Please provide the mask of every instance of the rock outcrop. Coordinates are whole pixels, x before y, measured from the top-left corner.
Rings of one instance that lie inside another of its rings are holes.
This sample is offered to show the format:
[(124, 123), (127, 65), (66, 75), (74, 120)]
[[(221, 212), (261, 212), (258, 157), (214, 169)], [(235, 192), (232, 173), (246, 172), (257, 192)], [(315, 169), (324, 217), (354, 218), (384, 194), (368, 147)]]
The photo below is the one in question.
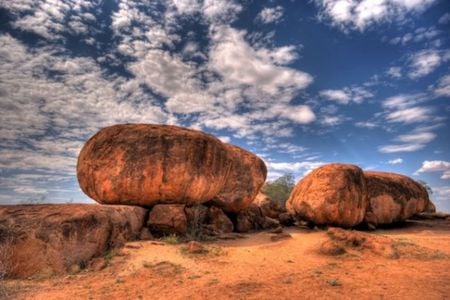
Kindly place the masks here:
[(23, 278), (31, 276), (47, 276), (85, 267), (91, 258), (102, 255), (109, 250), (120, 246), (127, 241), (138, 237), (145, 221), (147, 210), (139, 207), (123, 206), (111, 206), (73, 204), (59, 205), (28, 205), (0, 206), (0, 247), (4, 250), (9, 248), (10, 257), (8, 259), (8, 276)]
[(288, 211), (294, 214), (301, 219), (318, 224), (332, 225), (344, 227), (351, 227), (357, 225), (363, 220), (367, 206), (366, 199), (366, 184), (363, 172), (360, 168), (354, 165), (344, 164), (329, 164), (316, 169), (299, 181), (293, 190), (286, 204)]
[(368, 202), (367, 211), (364, 219), (365, 223), (375, 226), (383, 224), (390, 224), (403, 221), (411, 217), (415, 214), (425, 211), (430, 205), (430, 201), (426, 189), (420, 184), (408, 177), (393, 173), (369, 171), (363, 173), (366, 179), (368, 195)]
[(226, 144), (226, 148), (229, 153), (231, 160), (231, 170), (219, 194), (215, 196), (211, 203), (214, 205), (220, 207), (227, 212), (238, 212), (244, 210), (252, 203), (266, 179), (267, 173), (267, 169), (264, 162), (257, 156), (237, 146)]
[(209, 134), (176, 126), (164, 125), (136, 124), (124, 124), (104, 128), (88, 140), (81, 151), (78, 158), (77, 171), (78, 180), (81, 188), (87, 195), (102, 204), (124, 204), (146, 206), (151, 206), (157, 204), (186, 204), (190, 205), (202, 203), (212, 199), (221, 191), (227, 178), (231, 163), (229, 152), (222, 142)]

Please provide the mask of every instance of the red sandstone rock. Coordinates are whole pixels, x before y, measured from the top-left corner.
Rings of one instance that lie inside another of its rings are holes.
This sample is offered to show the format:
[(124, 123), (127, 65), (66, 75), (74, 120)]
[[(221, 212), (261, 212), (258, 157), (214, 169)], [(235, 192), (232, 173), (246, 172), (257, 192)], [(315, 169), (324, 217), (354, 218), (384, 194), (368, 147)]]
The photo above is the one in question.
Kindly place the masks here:
[(227, 149), (221, 141), (210, 135), (202, 132), (174, 126), (164, 125), (136, 124), (124, 124), (104, 128), (96, 134), (85, 144), (78, 157), (77, 172), (78, 179), (81, 189), (89, 196), (101, 204), (126, 204), (148, 206), (161, 203), (170, 204), (198, 204), (213, 199), (223, 187), (230, 168), (230, 156)]
[(146, 225), (150, 228), (151, 232), (159, 236), (171, 234), (185, 235), (187, 232), (187, 219), (185, 211), (185, 205), (175, 204), (162, 204), (158, 205), (155, 205), (149, 214), (149, 218)]
[(128, 240), (134, 239), (138, 236), (143, 225), (147, 209), (138, 207), (124, 206), (113, 206), (70, 204), (63, 204), (59, 205), (30, 205), (0, 206), (0, 247), (2, 251), (9, 247), (10, 255), (8, 259), (9, 276), (23, 278), (31, 276), (48, 276), (69, 271), (75, 267), (84, 268), (92, 257), (100, 256), (112, 248), (120, 246)]
[(420, 184), (408, 177), (393, 173), (369, 171), (364, 173), (367, 182), (368, 200), (368, 205), (365, 217), (365, 222), (372, 225), (387, 224), (403, 221), (417, 213), (425, 211), (430, 202), (426, 189)]
[(275, 201), (270, 198), (265, 194), (261, 192), (259, 192), (253, 202), (255, 205), (261, 208), (263, 215), (274, 219), (278, 219), (280, 214), (285, 212), (285, 209), (281, 207), (279, 203)]
[(208, 223), (211, 229), (220, 234), (223, 233), (229, 233), (233, 231), (234, 227), (232, 222), (228, 217), (220, 208), (213, 206), (212, 206), (208, 208), (207, 216), (208, 222)]
[(286, 204), (288, 211), (296, 215), (301, 219), (312, 222), (316, 224), (325, 224), (345, 227), (349, 227), (357, 225), (363, 220), (367, 205), (366, 200), (366, 185), (363, 171), (357, 166), (346, 164), (329, 164), (316, 169), (299, 181), (293, 190)]
[(219, 194), (214, 197), (212, 204), (219, 207), (228, 212), (238, 212), (247, 208), (252, 203), (265, 181), (267, 173), (267, 169), (264, 162), (257, 156), (243, 149), (233, 145), (225, 144), (226, 148), (230, 155), (231, 161), (231, 169), (226, 181)]

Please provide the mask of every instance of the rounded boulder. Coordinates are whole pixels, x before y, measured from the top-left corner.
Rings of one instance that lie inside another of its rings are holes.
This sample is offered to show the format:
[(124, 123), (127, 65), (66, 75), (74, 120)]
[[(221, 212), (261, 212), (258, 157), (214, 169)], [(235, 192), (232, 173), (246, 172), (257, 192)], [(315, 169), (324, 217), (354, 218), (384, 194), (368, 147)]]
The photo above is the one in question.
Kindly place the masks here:
[(228, 152), (224, 144), (216, 138), (208, 134), (198, 131), (169, 125), (133, 124), (123, 124), (104, 128), (88, 140), (79, 154), (77, 166), (77, 175), (80, 186), (84, 193), (98, 202), (104, 204), (123, 204), (149, 206), (157, 204), (199, 204), (214, 198), (221, 190), (229, 172), (230, 161)]
[(351, 227), (357, 225), (363, 220), (366, 209), (366, 185), (363, 172), (358, 166), (347, 164), (328, 164), (316, 169), (299, 181), (293, 190), (286, 204), (288, 211), (301, 219), (322, 225), (332, 225), (344, 227)]
[(373, 171), (368, 171), (364, 173), (366, 179), (368, 196), (368, 204), (364, 222), (372, 225), (389, 224), (403, 221), (417, 213), (425, 211), (430, 204), (428, 193), (423, 186), (409, 177), (402, 175), (393, 173)]
[(254, 200), (266, 179), (267, 173), (267, 169), (265, 163), (257, 156), (239, 147), (227, 143), (225, 146), (229, 154), (231, 161), (231, 169), (222, 189), (212, 200), (212, 204), (221, 208), (227, 212), (238, 212), (246, 209)]

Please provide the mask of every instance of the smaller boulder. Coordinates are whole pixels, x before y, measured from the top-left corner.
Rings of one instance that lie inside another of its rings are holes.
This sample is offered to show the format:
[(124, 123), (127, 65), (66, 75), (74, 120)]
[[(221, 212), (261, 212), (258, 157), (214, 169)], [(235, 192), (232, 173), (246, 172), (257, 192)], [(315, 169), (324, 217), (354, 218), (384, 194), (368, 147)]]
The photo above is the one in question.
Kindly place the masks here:
[(331, 225), (343, 227), (352, 227), (362, 222), (366, 211), (367, 204), (366, 200), (367, 196), (366, 182), (363, 172), (358, 166), (347, 164), (339, 164), (335, 163), (322, 166), (314, 170), (299, 181), (293, 190), (286, 204), (288, 211), (296, 215), (297, 218), (319, 225)]
[(228, 233), (233, 232), (234, 226), (232, 222), (228, 217), (220, 208), (213, 206), (212, 206), (208, 208), (207, 215), (207, 222), (210, 228), (211, 229), (219, 234), (224, 233)]
[(281, 225), (282, 224), (284, 226), (291, 226), (295, 225), (295, 216), (287, 212), (286, 212), (279, 214), (278, 219)]
[(253, 202), (253, 204), (254, 204), (261, 208), (263, 215), (274, 219), (278, 219), (280, 214), (286, 211), (285, 210), (285, 209), (281, 207), (281, 205), (276, 201), (270, 198), (265, 194), (261, 192), (260, 191)]
[(246, 210), (239, 212), (236, 216), (236, 225), (235, 227), (237, 232), (243, 233), (255, 230), (268, 229), (276, 228), (280, 226), (278, 220), (267, 217), (263, 215), (261, 208), (254, 204), (251, 204)]
[(149, 218), (147, 224), (153, 234), (157, 236), (160, 236), (172, 234), (185, 235), (187, 232), (187, 218), (185, 212), (185, 205), (173, 204), (161, 204), (159, 205), (155, 205), (149, 214)]

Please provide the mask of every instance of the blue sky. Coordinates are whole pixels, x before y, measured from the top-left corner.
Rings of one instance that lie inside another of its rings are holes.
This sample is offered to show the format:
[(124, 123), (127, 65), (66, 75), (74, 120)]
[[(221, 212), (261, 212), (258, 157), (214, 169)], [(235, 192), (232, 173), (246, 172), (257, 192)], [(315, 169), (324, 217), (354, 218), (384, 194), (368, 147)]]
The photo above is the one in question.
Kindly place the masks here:
[(17, 0), (0, 2), (0, 203), (90, 201), (78, 188), (75, 171), (77, 155), (85, 141), (102, 127), (118, 123), (150, 123), (173, 124), (203, 130), (258, 154), (267, 162), (270, 179), (292, 172), (298, 179), (315, 167), (332, 162), (355, 163), (364, 169), (393, 171), (426, 181), (434, 191), (432, 197), (439, 209), (450, 211), (450, 141), (449, 137), (450, 95), (450, 50), (449, 46), (450, 6), (447, 0), (362, 0), (261, 1), (189, 0), (148, 1), (52, 0)]

